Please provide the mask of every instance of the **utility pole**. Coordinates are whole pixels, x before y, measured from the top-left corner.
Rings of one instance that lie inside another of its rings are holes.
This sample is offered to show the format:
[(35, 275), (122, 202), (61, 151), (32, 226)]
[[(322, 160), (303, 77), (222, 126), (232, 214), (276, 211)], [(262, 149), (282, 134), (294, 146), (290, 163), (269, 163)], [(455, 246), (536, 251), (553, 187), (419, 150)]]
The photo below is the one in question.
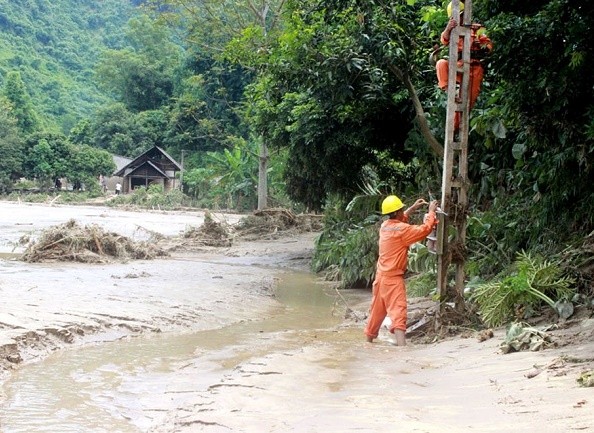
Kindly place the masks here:
[(268, 150), (266, 142), (266, 138), (264, 135), (262, 141), (260, 148), (259, 157), (259, 165), (258, 188), (257, 192), (258, 196), (257, 210), (264, 210), (267, 206), (268, 190), (267, 175), (267, 171), (269, 156)]
[[(464, 309), (464, 283), (465, 277), (464, 268), (466, 252), (465, 244), (466, 238), (466, 220), (468, 205), (468, 145), (470, 54), (471, 37), (472, 0), (465, 0), (462, 21), (451, 31), (449, 49), (448, 89), (442, 182), (441, 208), (444, 212), (438, 214), (437, 246), (438, 264), (437, 287), (439, 299), (436, 327), (440, 327), (447, 302), (454, 302), (456, 310), (461, 313)], [(460, 0), (452, 0), (452, 17), (460, 19)], [(454, 286), (448, 290), (450, 265), (455, 265)], [(460, 67), (458, 63), (458, 39), (464, 40)], [(460, 120), (458, 133), (455, 132), (455, 122), (457, 112)], [(457, 87), (457, 76), (459, 83)]]
[(185, 151), (183, 148), (181, 151), (181, 161), (180, 180), (180, 191), (183, 192), (183, 184), (184, 166), (184, 157)]

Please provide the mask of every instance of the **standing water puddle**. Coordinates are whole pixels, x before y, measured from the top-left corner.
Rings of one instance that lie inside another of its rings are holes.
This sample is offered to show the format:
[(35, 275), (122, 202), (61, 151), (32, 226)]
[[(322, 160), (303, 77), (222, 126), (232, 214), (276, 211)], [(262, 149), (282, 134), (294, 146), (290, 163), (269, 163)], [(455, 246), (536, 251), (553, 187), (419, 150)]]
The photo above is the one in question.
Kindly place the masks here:
[(218, 329), (186, 334), (157, 334), (56, 352), (41, 362), (24, 366), (13, 374), (2, 388), (6, 399), (0, 411), (0, 431), (4, 433), (67, 432), (85, 433), (144, 432), (165, 416), (168, 410), (183, 407), (184, 403), (220, 381), (223, 376), (243, 361), (269, 353), (298, 347), (298, 334), (336, 325), (339, 321), (331, 314), (333, 301), (315, 281), (314, 276), (304, 273), (287, 273), (282, 275), (276, 295), (281, 304), (271, 317), (241, 323)]

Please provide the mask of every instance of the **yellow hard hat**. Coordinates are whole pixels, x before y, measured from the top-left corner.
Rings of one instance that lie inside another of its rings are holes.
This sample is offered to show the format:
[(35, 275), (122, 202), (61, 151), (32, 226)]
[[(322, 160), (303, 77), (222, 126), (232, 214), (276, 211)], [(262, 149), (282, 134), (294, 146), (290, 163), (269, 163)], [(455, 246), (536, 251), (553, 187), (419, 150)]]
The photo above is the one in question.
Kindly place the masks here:
[[(452, 2), (450, 2), (447, 7), (447, 11), (448, 17), (452, 18), (452, 6), (453, 8)], [(459, 3), (459, 12), (461, 13), (464, 9), (464, 3), (460, 2)]]
[(384, 215), (392, 213), (397, 211), (403, 208), (404, 206), (403, 202), (398, 197), (394, 195), (390, 195), (383, 200), (382, 205), (382, 214)]

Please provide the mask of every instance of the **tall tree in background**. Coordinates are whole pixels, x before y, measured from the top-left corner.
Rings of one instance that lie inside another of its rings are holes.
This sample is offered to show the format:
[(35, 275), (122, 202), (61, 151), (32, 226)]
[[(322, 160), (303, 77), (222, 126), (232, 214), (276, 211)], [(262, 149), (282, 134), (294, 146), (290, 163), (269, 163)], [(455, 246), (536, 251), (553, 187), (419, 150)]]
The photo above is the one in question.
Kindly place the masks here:
[(88, 127), (81, 131), (78, 138), (78, 143), (88, 144), (108, 151), (121, 156), (137, 156), (139, 151), (133, 138), (134, 124), (134, 116), (122, 102), (105, 106), (98, 110), (92, 118)]
[(219, 62), (213, 58), (213, 53), (209, 53), (199, 47), (194, 46), (189, 48), (186, 61), (183, 67), (183, 75), (176, 87), (175, 97), (168, 114), (169, 122), (165, 141), (168, 147), (174, 148), (180, 153), (182, 149), (190, 153), (203, 154), (208, 151), (214, 151), (232, 147), (236, 137), (245, 137), (247, 130), (237, 111), (237, 107), (242, 99), (245, 84), (249, 77), (245, 70), (228, 62)]
[(180, 46), (171, 41), (171, 34), (167, 28), (158, 25), (144, 15), (133, 19), (128, 23), (129, 29), (127, 36), (130, 45), (122, 49), (105, 51), (97, 68), (97, 75), (102, 87), (111, 93), (119, 101), (125, 104), (128, 110), (135, 112), (157, 109), (168, 103), (173, 93), (175, 73), (180, 64), (181, 54)]
[[(236, 64), (258, 76), (267, 67), (266, 55), (278, 29), (281, 14), (285, 0), (266, 0), (259, 2), (248, 0), (229, 1), (223, 0), (154, 0), (150, 2), (160, 13), (161, 18), (177, 23), (184, 22), (189, 30), (188, 43), (197, 45), (200, 51), (207, 52), (221, 63), (230, 62)], [(267, 137), (260, 135), (259, 165), (258, 208), (261, 209), (267, 206), (267, 183), (268, 149)]]
[(29, 134), (35, 132), (39, 126), (39, 120), (34, 108), (29, 94), (19, 72), (17, 71), (12, 71), (7, 74), (2, 94), (8, 100), (12, 107), (12, 114), (17, 120), (17, 125), (24, 134)]
[(69, 174), (69, 169), (72, 162), (72, 152), (71, 145), (65, 136), (59, 133), (40, 132), (28, 136), (25, 143), (25, 152), (24, 171), (25, 176), (31, 179), (37, 179), (41, 188), (48, 188), (54, 185), (55, 179), (65, 177)]
[(0, 96), (0, 192), (4, 193), (10, 191), (13, 182), (21, 173), (23, 152), (22, 145), (22, 141), (17, 124), (17, 120), (12, 114), (12, 108), (10, 103)]
[(99, 175), (109, 176), (115, 171), (116, 167), (111, 154), (104, 150), (95, 148), (88, 146), (78, 146), (70, 145), (70, 161), (66, 175), (69, 181), (75, 184), (84, 185), (86, 190), (95, 190), (100, 187), (98, 181)]

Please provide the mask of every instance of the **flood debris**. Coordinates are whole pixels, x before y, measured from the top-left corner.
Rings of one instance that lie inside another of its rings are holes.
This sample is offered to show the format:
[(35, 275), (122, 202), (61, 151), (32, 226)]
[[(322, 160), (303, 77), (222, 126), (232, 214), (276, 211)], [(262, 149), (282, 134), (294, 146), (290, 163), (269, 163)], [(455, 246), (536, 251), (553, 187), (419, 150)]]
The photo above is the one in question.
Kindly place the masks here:
[(198, 227), (190, 227), (185, 231), (183, 236), (184, 240), (184, 244), (190, 243), (197, 246), (228, 247), (232, 245), (232, 238), (230, 226), (224, 222), (215, 221), (212, 215), (209, 211), (205, 211), (204, 220), (203, 224)]
[(594, 370), (590, 371), (583, 372), (576, 380), (580, 387), (594, 387)]
[(100, 226), (93, 224), (82, 226), (76, 220), (72, 219), (65, 223), (51, 227), (43, 231), (38, 240), (29, 241), (25, 251), (21, 257), (24, 262), (70, 261), (88, 263), (104, 263), (112, 260), (145, 259), (153, 259), (157, 257), (169, 255), (153, 243), (145, 242), (136, 242), (127, 237), (111, 232), (106, 232)]
[(479, 342), (483, 342), (488, 340), (494, 337), (494, 333), (492, 329), (484, 329), (486, 330), (482, 330), (477, 333), (477, 339)]
[(555, 346), (549, 334), (545, 331), (540, 330), (522, 323), (513, 323), (507, 331), (505, 340), (500, 347), (504, 354), (525, 350), (536, 351), (542, 350), (551, 347)]
[(557, 369), (561, 368), (565, 366), (565, 360), (563, 357), (559, 357), (552, 360), (552, 361), (541, 367), (535, 365), (533, 369), (526, 374), (525, 373), (525, 377), (529, 379), (533, 378), (537, 376), (544, 371), (549, 370)]
[(235, 230), (238, 236), (244, 239), (273, 239), (277, 238), (279, 233), (294, 231), (300, 233), (314, 231), (318, 231), (322, 229), (322, 215), (310, 214), (295, 214), (291, 210), (283, 208), (269, 208), (267, 209), (254, 211), (253, 214), (245, 217), (235, 226)]

